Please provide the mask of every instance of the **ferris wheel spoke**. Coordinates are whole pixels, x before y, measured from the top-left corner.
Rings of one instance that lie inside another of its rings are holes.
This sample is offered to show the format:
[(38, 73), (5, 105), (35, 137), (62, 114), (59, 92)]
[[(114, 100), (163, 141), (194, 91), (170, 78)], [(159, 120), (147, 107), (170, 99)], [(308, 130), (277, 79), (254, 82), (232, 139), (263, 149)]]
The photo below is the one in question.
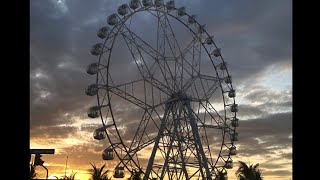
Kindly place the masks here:
[[(136, 46), (140, 48), (140, 49), (144, 51), (148, 54), (153, 58), (157, 58), (155, 57), (160, 56), (161, 58), (161, 54), (155, 49), (146, 42), (132, 31), (124, 24), (123, 26), (125, 29), (125, 31), (120, 32), (125, 35), (126, 38), (132, 42), (134, 42)], [(125, 34), (128, 33), (129, 33), (129, 35)]]
[[(145, 81), (153, 85), (164, 93), (168, 94), (167, 90), (168, 91), (170, 92), (169, 84), (165, 85), (158, 80), (154, 78), (149, 69), (141, 53), (141, 50), (147, 52), (145, 49), (138, 45), (133, 36), (134, 36), (141, 40), (139, 37), (134, 35), (134, 33), (130, 33), (130, 37), (129, 35), (124, 35), (124, 33), (122, 33), (123, 36), (134, 60), (134, 61), (143, 77)], [(138, 59), (137, 58), (138, 55), (142, 60), (142, 61)], [(144, 40), (143, 43), (145, 43)], [(146, 71), (147, 73), (147, 74), (145, 73)]]
[[(157, 11), (157, 46), (156, 48), (159, 53), (160, 51), (161, 56), (157, 57), (156, 61), (164, 79), (167, 83), (168, 85), (169, 83), (167, 80), (169, 74), (170, 78), (174, 79), (174, 75), (166, 58), (165, 59), (166, 55), (165, 33), (166, 35), (165, 31), (161, 28), (161, 18), (165, 15), (162, 15), (166, 12), (161, 12)], [(174, 87), (172, 84), (172, 89), (174, 89)], [(160, 33), (163, 31), (163, 34)], [(162, 39), (161, 37), (162, 35)]]
[[(156, 62), (159, 65), (158, 58), (160, 54), (157, 52), (150, 46), (144, 41), (129, 30), (128, 29), (130, 36), (123, 33), (122, 34), (125, 40), (133, 58), (141, 74), (146, 78), (146, 82), (148, 78), (149, 78), (153, 79), (152, 80), (148, 82), (150, 83), (154, 82), (156, 85), (156, 87), (162, 87), (159, 89), (162, 89), (165, 93), (166, 91), (167, 90), (165, 89), (170, 90), (170, 86), (168, 82), (166, 80), (166, 85), (165, 85), (158, 80), (153, 77), (155, 72), (156, 71), (152, 72), (148, 69), (148, 65), (147, 65), (141, 52), (143, 51), (155, 59), (155, 63), (153, 63), (151, 67), (152, 68)], [(159, 66), (159, 67), (163, 75), (163, 69)], [(141, 59), (142, 60), (137, 59), (137, 54)], [(148, 47), (148, 50), (145, 49), (145, 47)], [(146, 72), (148, 73), (146, 75), (145, 71)], [(139, 42), (141, 42), (140, 46)]]
[[(175, 63), (174, 68), (174, 72), (173, 79), (177, 79), (177, 72), (179, 67), (177, 67), (178, 59), (176, 59), (176, 56), (174, 44), (173, 46), (171, 42), (170, 44), (170, 39), (171, 39), (168, 34), (166, 30), (166, 21), (164, 22), (163, 23), (161, 19), (160, 21), (160, 24), (163, 31), (163, 39), (164, 37), (163, 43), (165, 46), (166, 42), (167, 42), (170, 51), (172, 56), (173, 56), (173, 59)], [(181, 82), (177, 81), (174, 81), (177, 83), (173, 84), (173, 86), (174, 89), (178, 89), (178, 88), (180, 87), (177, 87), (182, 85)], [(167, 62), (168, 57), (163, 61)], [(170, 70), (173, 67), (170, 67), (167, 65)]]
[(148, 127), (149, 122), (152, 115), (152, 113), (154, 109), (146, 109), (141, 119), (135, 134), (131, 143), (129, 147), (130, 147), (129, 150), (130, 152), (132, 148), (139, 147), (141, 143), (145, 143), (143, 139), (144, 135), (145, 137), (145, 134), (149, 141), (150, 139), (151, 138), (147, 135), (146, 130), (147, 126)]
[[(180, 76), (180, 81), (179, 83), (181, 87), (182, 90), (183, 88), (183, 79), (184, 75), (183, 74), (184, 70), (191, 78), (190, 79), (194, 76), (194, 72), (196, 75), (199, 74), (199, 71), (195, 69), (193, 65), (188, 62), (185, 58), (183, 54), (187, 52), (192, 47), (194, 47), (194, 44), (195, 40), (192, 40), (190, 44), (187, 47), (185, 51), (186, 52), (182, 52), (180, 46), (179, 46), (176, 38), (167, 17), (166, 18), (166, 23), (167, 21), (169, 25), (168, 25), (173, 37), (172, 39), (174, 40), (173, 45), (170, 43), (170, 39), (166, 32), (165, 38), (167, 41), (173, 55), (175, 55), (174, 51), (172, 50), (176, 49), (173, 47), (177, 46), (179, 56), (175, 57), (175, 67), (179, 67), (177, 68), (175, 68), (175, 79), (177, 79), (177, 72), (179, 72)], [(193, 71), (190, 72), (184, 65), (184, 61), (188, 67)], [(164, 28), (164, 27), (163, 22), (161, 27)], [(181, 59), (181, 62), (178, 60)]]
[[(158, 80), (154, 78), (153, 77), (153, 73), (152, 75), (148, 68), (148, 67), (145, 62), (146, 61), (140, 62), (142, 61), (137, 60), (136, 56), (133, 51), (133, 48), (137, 48), (138, 53), (141, 58), (143, 59), (141, 53), (142, 52), (138, 49), (137, 46), (130, 47), (131, 44), (127, 43), (128, 46), (130, 50), (132, 56), (137, 66), (145, 81), (155, 86), (157, 89), (162, 91), (163, 93), (168, 94), (167, 90), (168, 91), (170, 92), (171, 90), (169, 87), (168, 81), (166, 85), (162, 83)], [(144, 69), (146, 69), (145, 71), (149, 73), (145, 74), (144, 71)], [(134, 41), (129, 41), (132, 43), (134, 43)], [(141, 64), (142, 62), (143, 64), (143, 65)], [(137, 52), (136, 53), (137, 55)]]
[(208, 162), (212, 168), (213, 164), (212, 156), (210, 148), (210, 144), (207, 137), (208, 137), (207, 134), (206, 128), (204, 128), (204, 133), (205, 131), (204, 136), (205, 137), (201, 139), (204, 139), (205, 142), (202, 144), (207, 145), (205, 147), (207, 148), (208, 154), (208, 159), (207, 157), (208, 161)]
[[(191, 73), (187, 71), (188, 70), (184, 68), (182, 71), (182, 75), (184, 69), (189, 75), (194, 76), (194, 73), (198, 74), (200, 73), (200, 69), (196, 69), (196, 67), (200, 65), (201, 56), (201, 41), (198, 40), (200, 39), (194, 38), (192, 40), (183, 51), (181, 49), (173, 31), (172, 27), (169, 20), (168, 21), (168, 17), (166, 17), (166, 19), (169, 25), (169, 28), (173, 35), (174, 43), (178, 48), (179, 54), (178, 59), (181, 58), (182, 60), (181, 62), (183, 63), (184, 62), (190, 67), (192, 71)], [(185, 58), (186, 53), (189, 52), (190, 54), (190, 49), (192, 48), (197, 51), (198, 51), (199, 55), (198, 62), (195, 63), (194, 60), (194, 53), (191, 53), (192, 56), (193, 54), (192, 63), (192, 64), (186, 59)], [(183, 64), (180, 64), (181, 67), (184, 67)], [(196, 48), (200, 48), (200, 49), (196, 49)], [(190, 27), (189, 29), (191, 30)]]
[(145, 109), (149, 107), (150, 107), (150, 105), (143, 101), (137, 98), (132, 94), (129, 93), (124, 90), (120, 89), (119, 87), (113, 86), (107, 86), (106, 89), (110, 92), (130, 102), (134, 104), (143, 109)]
[(205, 94), (203, 98), (203, 99), (207, 97), (207, 94), (213, 90), (216, 86), (217, 89), (218, 85), (220, 79), (221, 81), (221, 78), (218, 78), (206, 75), (199, 74), (195, 76), (192, 76), (185, 84), (182, 89), (182, 92), (186, 92), (194, 83), (197, 79), (209, 81), (212, 81), (213, 83), (213, 84), (209, 89), (208, 91), (203, 94)]
[[(200, 122), (202, 123), (202, 126), (207, 126), (211, 128), (222, 129), (226, 128), (225, 127), (224, 121), (225, 121), (221, 116), (211, 104), (209, 101), (206, 101), (206, 104), (203, 104), (201, 101), (200, 103), (205, 110), (206, 114), (207, 112), (208, 114), (215, 123), (216, 125), (211, 124), (211, 125), (209, 124), (205, 124), (204, 122)], [(213, 113), (214, 113), (219, 117), (215, 117)]]
[(130, 149), (127, 153), (125, 156), (124, 154), (123, 161), (122, 163), (126, 165), (126, 164), (131, 163), (129, 162), (133, 160), (132, 157), (133, 157), (141, 150), (145, 148), (155, 142), (155, 138), (151, 138), (151, 139), (147, 141), (139, 146), (135, 148)]
[[(181, 55), (182, 53), (182, 51), (176, 37), (169, 20), (167, 16), (165, 14), (165, 19), (168, 25), (168, 26), (173, 38), (171, 39), (175, 40), (173, 42), (173, 47), (176, 47), (177, 48), (176, 52), (178, 49), (178, 54)], [(183, 85), (183, 77), (184, 69), (187, 73), (188, 72), (188, 74), (192, 76), (193, 75), (184, 68), (184, 64), (182, 63), (187, 62), (189, 62), (183, 58), (183, 55), (181, 58), (181, 62), (180, 64), (177, 57), (179, 56), (174, 55), (177, 59), (176, 58), (176, 63), (179, 64), (180, 70), (179, 69), (178, 67), (177, 71), (180, 71), (180, 76), (182, 77), (180, 79), (181, 89)], [(192, 69), (192, 66), (191, 67)]]
[(171, 95), (173, 91), (173, 90), (166, 85), (161, 82), (155, 78), (151, 77), (149, 77), (145, 79), (145, 81), (152, 85), (162, 92), (167, 95)]

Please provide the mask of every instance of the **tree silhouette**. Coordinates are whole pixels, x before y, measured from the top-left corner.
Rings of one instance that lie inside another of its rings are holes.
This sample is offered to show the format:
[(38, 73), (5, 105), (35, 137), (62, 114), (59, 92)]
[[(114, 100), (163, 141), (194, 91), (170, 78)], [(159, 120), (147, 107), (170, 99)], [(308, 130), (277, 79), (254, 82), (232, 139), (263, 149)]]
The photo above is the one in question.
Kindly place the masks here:
[(141, 180), (141, 176), (142, 172), (134, 171), (132, 178), (132, 180)]
[(226, 172), (218, 171), (217, 178), (216, 176), (215, 180), (228, 180), (227, 173)]
[(263, 175), (262, 174), (258, 167), (259, 165), (259, 163), (255, 165), (251, 165), (249, 166), (245, 163), (241, 161), (239, 161), (240, 164), (238, 169), (235, 174), (239, 177), (240, 180), (261, 180), (263, 179), (261, 175)]
[(55, 177), (56, 179), (61, 180), (75, 180), (75, 175), (77, 174), (72, 172), (69, 177), (67, 176), (66, 175), (59, 179), (56, 175)]
[(107, 164), (105, 164), (101, 167), (99, 168), (95, 166), (97, 165), (93, 164), (90, 163), (93, 169), (90, 170), (91, 176), (90, 180), (110, 180), (112, 179), (107, 177), (107, 172), (108, 174), (109, 170), (104, 171), (105, 165)]

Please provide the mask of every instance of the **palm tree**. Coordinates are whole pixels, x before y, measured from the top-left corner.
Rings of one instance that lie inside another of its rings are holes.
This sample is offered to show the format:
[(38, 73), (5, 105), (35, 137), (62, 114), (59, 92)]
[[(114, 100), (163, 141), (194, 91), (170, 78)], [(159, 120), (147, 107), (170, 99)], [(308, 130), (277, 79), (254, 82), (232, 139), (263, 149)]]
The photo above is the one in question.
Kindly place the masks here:
[(141, 176), (142, 172), (134, 171), (132, 178), (132, 180), (141, 180)]
[(239, 179), (242, 180), (261, 180), (263, 179), (261, 175), (263, 175), (262, 174), (258, 167), (259, 166), (259, 162), (258, 164), (248, 166), (247, 164), (241, 161), (239, 161), (240, 165), (237, 171), (236, 172), (237, 177), (241, 178)]
[(101, 167), (99, 168), (95, 166), (97, 165), (93, 164), (90, 163), (93, 168), (94, 169), (89, 170), (91, 171), (91, 176), (90, 180), (110, 180), (112, 179), (107, 177), (107, 172), (108, 174), (109, 170), (103, 171), (103, 168), (104, 170), (106, 164), (105, 164)]
[(65, 180), (74, 180), (75, 178), (76, 173), (74, 173), (72, 172), (69, 177), (65, 176)]
[(67, 176), (66, 175), (59, 179), (57, 176), (54, 177), (58, 180), (75, 180), (75, 175), (77, 174), (72, 172), (69, 177)]
[(37, 174), (36, 174), (35, 170), (35, 166), (31, 164), (30, 167), (30, 172), (29, 177), (30, 175), (30, 180), (35, 179)]
[(217, 176), (215, 180), (228, 180), (227, 173), (226, 172), (218, 171), (218, 172)]

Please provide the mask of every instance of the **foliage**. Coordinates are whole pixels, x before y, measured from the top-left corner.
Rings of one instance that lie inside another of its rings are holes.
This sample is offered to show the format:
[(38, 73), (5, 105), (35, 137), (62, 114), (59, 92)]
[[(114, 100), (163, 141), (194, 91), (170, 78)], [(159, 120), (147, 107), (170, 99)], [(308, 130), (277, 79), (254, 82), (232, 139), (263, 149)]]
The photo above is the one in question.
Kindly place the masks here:
[(132, 178), (132, 180), (141, 180), (141, 178), (142, 172), (134, 171)]
[(217, 176), (215, 180), (228, 180), (227, 173), (226, 172), (218, 171), (218, 172)]
[(59, 179), (59, 178), (55, 176), (57, 178), (55, 179), (62, 180), (75, 180), (75, 175), (77, 174), (72, 172), (68, 178), (68, 176), (64, 176)]
[(237, 171), (236, 172), (237, 178), (238, 176), (240, 180), (262, 180), (262, 174), (259, 168), (258, 169), (259, 163), (257, 164), (248, 166), (247, 164), (241, 161), (239, 161), (240, 165)]
[(105, 164), (99, 168), (95, 166), (97, 165), (93, 164), (90, 163), (93, 169), (90, 170), (91, 176), (90, 180), (110, 180), (112, 179), (107, 177), (107, 172), (108, 174), (109, 170), (104, 171), (105, 165), (107, 164)]

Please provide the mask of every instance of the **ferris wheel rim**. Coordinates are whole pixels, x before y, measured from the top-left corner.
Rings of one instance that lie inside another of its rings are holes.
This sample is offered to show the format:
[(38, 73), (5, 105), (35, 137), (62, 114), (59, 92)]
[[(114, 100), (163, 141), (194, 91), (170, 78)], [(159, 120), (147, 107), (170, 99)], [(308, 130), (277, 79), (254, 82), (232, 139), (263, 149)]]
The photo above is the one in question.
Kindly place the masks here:
[[(150, 9), (154, 7), (153, 6), (149, 7), (142, 7), (137, 10), (132, 12), (129, 16), (133, 16), (135, 13), (148, 11), (149, 10), (158, 11), (161, 9)], [(112, 120), (117, 132), (121, 142), (122, 143), (124, 148), (126, 148), (125, 144), (123, 142), (118, 130), (114, 116), (112, 114)], [(189, 26), (183, 23), (181, 20), (169, 13), (165, 14), (168, 15), (184, 24), (194, 35), (196, 33), (194, 32), (189, 27)], [(111, 92), (107, 91), (109, 104), (110, 112), (112, 113), (110, 93)], [(105, 125), (102, 115), (101, 110), (100, 111), (100, 115), (103, 125)], [(211, 57), (207, 50), (206, 50), (208, 55), (209, 55), (211, 62), (213, 63), (213, 59)], [(97, 94), (98, 105), (100, 105), (99, 96), (99, 94)], [(204, 28), (204, 33), (206, 33), (208, 37), (210, 36), (206, 30)], [(195, 20), (195, 22), (198, 26), (202, 26), (198, 23), (199, 22)], [(112, 53), (110, 53), (108, 61), (108, 63), (110, 62), (110, 58)], [(178, 9), (174, 7), (172, 11), (177, 11)], [(220, 57), (222, 61), (223, 63), (224, 61), (222, 55)], [(202, 47), (205, 49), (207, 48), (202, 43)], [(99, 74), (97, 74), (97, 78), (96, 82), (98, 83), (98, 78)], [(99, 59), (99, 63), (100, 65), (100, 60), (102, 55), (100, 55)], [(226, 106), (225, 101), (226, 100), (223, 100), (224, 106)], [(187, 12), (186, 15), (186, 16), (191, 17)], [(218, 48), (217, 47), (214, 41), (213, 43), (216, 48)], [(111, 28), (114, 29), (118, 24)], [(227, 69), (226, 70), (228, 76), (229, 74), (229, 73)], [(233, 90), (232, 84), (231, 82), (230, 85)], [(126, 21), (122, 22), (120, 23), (123, 24), (126, 22)], [(212, 64), (215, 69), (216, 72), (216, 67)], [(112, 145), (112, 143), (109, 138), (109, 141)], [(165, 12), (163, 11), (159, 11), (163, 13)], [(219, 155), (220, 157), (221, 149), (220, 151)], [(114, 36), (114, 40), (116, 37), (117, 36)], [(106, 39), (104, 44), (105, 44), (107, 40)], [(224, 113), (226, 110), (227, 109), (224, 109)], [(223, 139), (225, 136), (226, 135), (223, 135)], [(119, 157), (120, 157), (118, 154), (116, 155)], [(235, 100), (234, 98), (234, 102), (235, 104)], [(125, 19), (128, 20), (129, 18)], [(113, 45), (112, 48), (110, 49), (113, 49)], [(223, 96), (222, 96), (223, 98), (225, 97)], [(108, 82), (108, 77), (107, 80)]]

